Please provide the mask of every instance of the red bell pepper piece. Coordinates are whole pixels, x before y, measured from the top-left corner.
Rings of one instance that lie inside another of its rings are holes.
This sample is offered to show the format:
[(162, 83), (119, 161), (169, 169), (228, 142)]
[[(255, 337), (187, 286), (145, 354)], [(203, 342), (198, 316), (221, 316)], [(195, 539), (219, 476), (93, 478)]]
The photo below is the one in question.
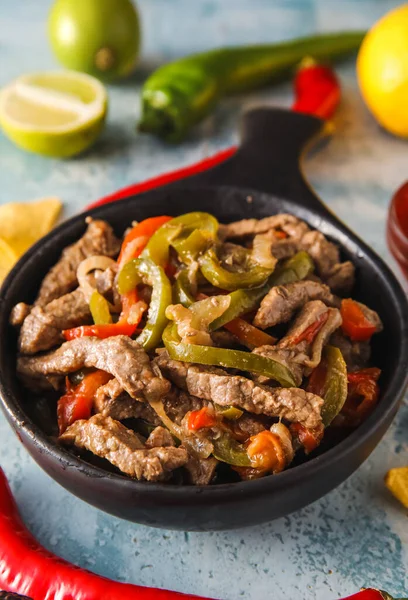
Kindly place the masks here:
[(273, 337), (249, 323), (244, 319), (240, 318), (236, 318), (222, 326), (229, 331), (244, 344), (250, 348), (257, 347), (264, 345), (274, 345), (277, 339)]
[(218, 421), (216, 415), (206, 407), (204, 407), (201, 409), (196, 411), (192, 411), (189, 415), (187, 419), (187, 426), (189, 430), (194, 431), (204, 428), (208, 428), (212, 427), (216, 425)]
[(348, 374), (348, 397), (341, 411), (341, 415), (345, 420), (345, 424), (351, 426), (356, 426), (367, 417), (373, 409), (378, 399), (379, 393), (379, 387), (377, 382), (381, 374), (381, 370), (377, 368), (369, 368)]
[(120, 269), (126, 262), (138, 257), (143, 250), (151, 236), (154, 234), (157, 229), (167, 222), (172, 219), (172, 217), (166, 216), (158, 216), (145, 219), (133, 227), (125, 237), (121, 249), (121, 250), (117, 261)]
[(78, 419), (90, 419), (93, 403), (94, 396), (98, 388), (112, 379), (112, 375), (102, 370), (98, 370), (85, 376), (81, 382), (74, 389), (71, 385), (67, 377), (66, 382), (67, 391), (58, 401), (57, 411), (59, 430), (60, 435), (73, 423)]
[(341, 315), (343, 320), (342, 327), (343, 332), (353, 341), (368, 341), (376, 331), (376, 327), (367, 319), (358, 303), (351, 299), (344, 299), (341, 303)]
[(307, 454), (308, 454), (317, 448), (320, 444), (323, 438), (324, 432), (324, 428), (322, 425), (320, 428), (310, 429), (299, 423), (292, 423), (290, 426), (290, 431), (293, 436), (297, 438), (304, 448)]

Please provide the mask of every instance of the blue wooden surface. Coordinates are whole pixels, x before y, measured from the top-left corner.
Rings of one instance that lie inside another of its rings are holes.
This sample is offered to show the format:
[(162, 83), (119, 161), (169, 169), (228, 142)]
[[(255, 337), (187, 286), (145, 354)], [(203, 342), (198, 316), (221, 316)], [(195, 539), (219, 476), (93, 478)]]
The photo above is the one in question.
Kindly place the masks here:
[[(408, 463), (408, 410), (406, 401), (392, 427), (375, 452), (352, 477), (332, 493), (302, 511), (268, 525), (226, 533), (198, 534), (154, 530), (120, 521), (82, 503), (59, 487), (33, 463), (1, 417), (0, 422), (0, 462), (10, 479), (25, 521), (44, 544), (67, 559), (101, 574), (124, 581), (164, 587), (223, 599), (326, 600), (339, 598), (368, 585), (390, 590), (398, 597), (408, 593), (407, 513), (384, 489), (383, 477), (388, 468)], [(66, 217), (80, 210), (84, 204), (125, 185), (201, 159), (236, 141), (238, 116), (243, 107), (261, 103), (285, 106), (290, 104), (290, 85), (283, 85), (255, 94), (225, 101), (219, 109), (179, 147), (169, 147), (152, 138), (135, 135), (140, 82), (148, 68), (162, 60), (196, 50), (229, 43), (264, 42), (333, 29), (366, 27), (399, 2), (382, 0), (140, 0), (144, 38), (144, 57), (139, 73), (130, 81), (110, 88), (110, 113), (106, 130), (97, 145), (83, 157), (63, 162), (46, 159), (19, 151), (0, 135), (0, 202), (31, 199), (43, 195), (59, 195), (64, 201)], [(393, 190), (407, 177), (408, 143), (393, 138), (377, 127), (360, 100), (355, 79), (353, 62), (340, 68), (345, 97), (336, 120), (335, 136), (306, 160), (306, 174), (330, 207), (389, 261), (384, 238), (386, 207)], [(21, 73), (56, 66), (46, 43), (45, 22), (50, 0), (3, 0), (0, 9), (0, 86)]]

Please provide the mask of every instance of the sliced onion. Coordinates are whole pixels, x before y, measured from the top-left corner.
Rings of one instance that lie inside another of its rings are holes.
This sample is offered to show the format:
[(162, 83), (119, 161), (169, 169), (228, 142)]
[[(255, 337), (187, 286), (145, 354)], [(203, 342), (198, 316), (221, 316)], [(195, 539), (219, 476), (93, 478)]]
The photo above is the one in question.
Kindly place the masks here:
[(288, 428), (282, 423), (278, 422), (271, 426), (270, 431), (276, 435), (280, 439), (285, 456), (287, 465), (291, 463), (294, 457), (294, 451), (292, 441), (292, 437)]
[(258, 234), (260, 235), (256, 235), (253, 241), (253, 247), (251, 255), (252, 260), (257, 264), (267, 269), (274, 269), (278, 260), (272, 255), (271, 248), (271, 242), (270, 238), (266, 235)]
[(79, 285), (83, 292), (87, 302), (89, 302), (93, 292), (95, 291), (95, 287), (90, 282), (88, 277), (90, 273), (96, 270), (104, 271), (108, 268), (116, 265), (115, 261), (108, 257), (100, 255), (92, 256), (85, 259), (79, 264), (77, 271), (77, 277)]

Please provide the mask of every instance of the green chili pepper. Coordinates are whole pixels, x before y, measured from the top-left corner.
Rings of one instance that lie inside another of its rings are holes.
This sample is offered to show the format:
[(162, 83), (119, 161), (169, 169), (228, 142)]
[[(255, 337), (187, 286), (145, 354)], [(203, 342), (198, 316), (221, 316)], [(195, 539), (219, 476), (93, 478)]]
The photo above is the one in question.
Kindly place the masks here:
[(300, 251), (292, 257), (283, 262), (283, 264), (275, 270), (268, 282), (270, 287), (287, 284), (305, 279), (308, 276), (314, 271), (314, 264), (312, 259), (306, 251)]
[(161, 342), (162, 334), (168, 322), (165, 313), (166, 309), (172, 302), (172, 291), (170, 282), (163, 269), (148, 258), (140, 259), (134, 259), (126, 264), (120, 272), (118, 280), (118, 288), (120, 293), (123, 294), (133, 290), (138, 284), (142, 282), (152, 287), (152, 292), (151, 299), (147, 315), (147, 321), (144, 328), (136, 340), (148, 351), (158, 346)]
[(215, 404), (215, 407), (216, 413), (229, 420), (238, 420), (244, 413), (245, 412), (236, 407), (230, 406), (222, 406)]
[(96, 290), (92, 294), (90, 300), (89, 305), (93, 320), (95, 324), (108, 324), (112, 323), (112, 317), (110, 312), (109, 305), (108, 301)]
[(221, 461), (234, 466), (247, 467), (251, 467), (251, 461), (244, 446), (236, 441), (233, 437), (227, 434), (223, 434), (217, 439), (212, 440), (214, 448), (213, 454), (215, 458)]
[(205, 278), (214, 286), (222, 289), (232, 291), (241, 288), (245, 288), (259, 286), (265, 282), (271, 274), (271, 270), (258, 266), (253, 266), (243, 271), (232, 272), (222, 267), (216, 253), (215, 248), (212, 247), (205, 252), (203, 256), (200, 257), (199, 262), (201, 271)]
[(213, 215), (203, 212), (193, 212), (181, 215), (164, 224), (153, 234), (148, 243), (141, 256), (144, 258), (149, 258), (159, 266), (165, 267), (168, 262), (169, 256), (169, 246), (181, 233), (185, 228), (190, 232), (195, 229), (199, 229), (205, 232), (215, 240), (217, 234), (219, 225), (217, 220)]
[(314, 36), (278, 44), (225, 48), (188, 56), (167, 64), (155, 71), (145, 82), (142, 93), (142, 117), (138, 127), (141, 131), (153, 133), (171, 142), (179, 142), (184, 138), (190, 128), (209, 114), (224, 95), (252, 90), (290, 73), (305, 56), (311, 56), (319, 62), (324, 62), (345, 56), (355, 51), (360, 45), (365, 33), (358, 31)]
[(196, 300), (192, 294), (191, 287), (188, 275), (188, 271), (184, 269), (180, 271), (175, 282), (173, 286), (173, 304), (181, 304), (188, 309)]
[(325, 383), (323, 396), (324, 402), (321, 413), (324, 426), (328, 427), (332, 421), (340, 412), (346, 400), (348, 392), (347, 371), (347, 366), (341, 352), (338, 348), (331, 346), (326, 346), (323, 353), (324, 360), (326, 364), (327, 373)]
[(296, 383), (289, 369), (282, 364), (271, 359), (255, 354), (243, 351), (182, 343), (178, 334), (176, 324), (170, 323), (163, 332), (163, 341), (169, 354), (172, 359), (185, 362), (233, 368), (243, 371), (251, 372), (268, 377), (278, 382), (284, 387), (296, 387)]

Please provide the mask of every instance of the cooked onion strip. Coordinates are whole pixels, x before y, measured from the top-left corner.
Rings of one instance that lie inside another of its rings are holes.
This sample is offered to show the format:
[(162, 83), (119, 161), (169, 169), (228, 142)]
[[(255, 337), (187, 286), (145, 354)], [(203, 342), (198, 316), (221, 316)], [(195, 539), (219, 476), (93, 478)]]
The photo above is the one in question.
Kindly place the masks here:
[(274, 269), (278, 260), (272, 255), (271, 248), (271, 239), (266, 235), (260, 234), (256, 235), (253, 241), (253, 247), (252, 251), (251, 256), (252, 261), (257, 264), (264, 268), (270, 269)]
[(97, 256), (92, 256), (85, 259), (79, 264), (77, 271), (77, 277), (79, 285), (83, 292), (86, 300), (89, 304), (92, 295), (96, 288), (89, 282), (89, 275), (95, 270), (104, 271), (108, 268), (116, 265), (114, 260), (105, 256), (99, 255)]

